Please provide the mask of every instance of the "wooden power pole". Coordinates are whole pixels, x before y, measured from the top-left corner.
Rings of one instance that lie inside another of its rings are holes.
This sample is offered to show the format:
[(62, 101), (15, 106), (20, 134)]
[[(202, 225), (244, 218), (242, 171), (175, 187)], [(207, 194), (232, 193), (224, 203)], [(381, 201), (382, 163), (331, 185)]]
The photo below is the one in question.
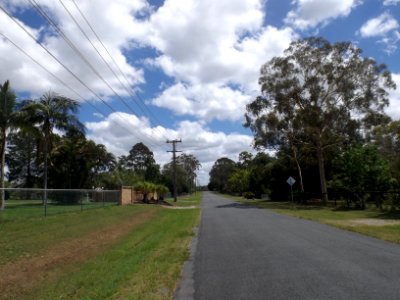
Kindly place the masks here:
[(167, 143), (172, 143), (173, 149), (172, 151), (166, 151), (168, 152), (172, 152), (173, 154), (173, 192), (174, 202), (178, 201), (177, 200), (177, 179), (176, 160), (176, 153), (179, 152), (183, 152), (181, 151), (177, 151), (176, 148), (176, 143), (180, 143), (182, 142), (180, 138), (179, 140), (167, 140)]

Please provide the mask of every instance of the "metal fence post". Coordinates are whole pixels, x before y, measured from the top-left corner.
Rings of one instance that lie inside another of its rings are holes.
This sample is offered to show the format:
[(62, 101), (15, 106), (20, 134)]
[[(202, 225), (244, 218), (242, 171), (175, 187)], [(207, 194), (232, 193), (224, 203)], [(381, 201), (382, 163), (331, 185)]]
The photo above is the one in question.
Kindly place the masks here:
[(44, 200), (44, 215), (46, 218), (47, 214), (47, 192), (45, 189)]

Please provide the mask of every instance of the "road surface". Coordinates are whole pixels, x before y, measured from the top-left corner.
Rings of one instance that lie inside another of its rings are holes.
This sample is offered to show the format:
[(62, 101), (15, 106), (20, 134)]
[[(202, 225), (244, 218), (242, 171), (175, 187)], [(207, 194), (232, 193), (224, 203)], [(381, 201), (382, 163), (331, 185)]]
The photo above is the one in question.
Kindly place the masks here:
[(193, 246), (192, 259), (186, 264), (183, 274), (183, 278), (174, 299), (216, 300), (253, 299), (319, 299), (353, 299), (396, 300), (400, 299), (400, 246), (314, 222), (277, 214), (267, 210), (242, 205), (213, 194), (205, 192), (202, 205), (202, 218), (197, 239)]

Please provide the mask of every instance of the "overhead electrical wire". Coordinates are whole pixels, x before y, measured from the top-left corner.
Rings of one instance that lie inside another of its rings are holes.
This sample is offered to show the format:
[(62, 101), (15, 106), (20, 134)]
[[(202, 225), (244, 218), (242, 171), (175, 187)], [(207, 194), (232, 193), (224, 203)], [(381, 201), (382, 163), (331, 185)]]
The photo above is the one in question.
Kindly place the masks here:
[[(62, 0), (59, 0), (60, 4), (62, 5), (64, 9), (86, 39), (91, 45), (92, 47), (100, 57), (104, 63), (128, 94), (129, 94), (133, 99), (134, 95), (129, 87), (129, 82), (125, 76), (128, 86), (128, 87), (124, 84), (116, 73), (101, 53), (97, 48), (76, 19), (72, 14), (70, 10), (66, 7)], [(124, 74), (120, 68), (119, 68), (114, 59), (109, 52), (102, 41), (94, 31), (92, 26), (88, 22), (80, 10), (78, 6), (74, 3), (78, 9), (82, 17), (94, 33), (98, 40), (106, 51), (114, 63), (118, 68), (124, 77)], [(157, 127), (154, 127), (154, 130), (158, 131), (162, 135), (163, 135), (165, 139), (169, 139), (160, 131), (159, 131)], [(147, 114), (142, 107), (138, 105), (139, 108), (144, 115), (148, 115)], [(150, 123), (152, 123), (150, 117), (149, 119)], [(144, 107), (147, 108), (147, 107), (144, 103)], [(151, 113), (149, 109), (147, 110)], [(156, 117), (153, 115), (155, 119)]]
[[(82, 18), (91, 30), (94, 35), (103, 48), (111, 59), (114, 65), (119, 71), (122, 76), (125, 80), (125, 81), (128, 85), (128, 87), (130, 86), (129, 81), (127, 77), (113, 57), (105, 45), (101, 40), (99, 36), (93, 27), (75, 1), (76, 0), (71, 0), (71, 1), (74, 5), (81, 16)], [(132, 89), (130, 89), (135, 96), (139, 99), (140, 103), (143, 103), (144, 108), (148, 111), (151, 116), (157, 121), (158, 125), (162, 126), (161, 122), (159, 120), (155, 114), (150, 110), (138, 93), (137, 93)]]
[(29, 58), (54, 78), (59, 81), (62, 85), (68, 89), (84, 102), (85, 102), (94, 109), (98, 111), (101, 115), (106, 115), (101, 111), (89, 101), (87, 100), (71, 87), (61, 79), (49, 70), (23, 49), (7, 36), (3, 33), (0, 30), (0, 35), (5, 39), (12, 44), (21, 52), (26, 56)]
[[(38, 42), (34, 36), (19, 22), (0, 4), (0, 10), (2, 11), (16, 24), (31, 38), (54, 59), (71, 75), (93, 94), (97, 98), (114, 113), (121, 118), (122, 117), (129, 122), (129, 119), (125, 118), (121, 113), (117, 111), (83, 81), (63, 63), (46, 47), (42, 43)], [(142, 140), (143, 138), (138, 136), (135, 132), (128, 128), (124, 126), (124, 128), (134, 135), (138, 140)], [(151, 145), (158, 148), (161, 145), (156, 145), (152, 142), (146, 141)]]
[(126, 102), (114, 89), (104, 78), (93, 66), (82, 53), (75, 45), (64, 33), (58, 26), (44, 10), (37, 4), (36, 0), (28, 0), (31, 4), (40, 15), (49, 23), (71, 48), (83, 61), (99, 78), (114, 94), (115, 96), (121, 100), (124, 104), (132, 113), (136, 115), (136, 113)]
[[(83, 61), (98, 77), (114, 94), (128, 109), (132, 113), (136, 116), (137, 114), (119, 94), (115, 90), (93, 66), (76, 46), (66, 35), (52, 19), (40, 6), (35, 0), (27, 0), (35, 9), (56, 31), (64, 40), (69, 46)], [(159, 146), (163, 147), (160, 143)]]

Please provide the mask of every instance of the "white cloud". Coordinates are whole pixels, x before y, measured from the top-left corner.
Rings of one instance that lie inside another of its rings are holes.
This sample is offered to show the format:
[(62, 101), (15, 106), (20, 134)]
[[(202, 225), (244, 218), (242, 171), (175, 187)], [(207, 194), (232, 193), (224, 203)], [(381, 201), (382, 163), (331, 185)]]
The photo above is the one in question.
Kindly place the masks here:
[(384, 0), (384, 3), (382, 3), (386, 6), (392, 5), (396, 5), (400, 3), (400, 0)]
[(375, 18), (369, 20), (362, 26), (358, 32), (363, 38), (380, 37), (377, 43), (383, 44), (385, 49), (385, 53), (391, 54), (397, 50), (397, 46), (400, 39), (399, 23), (392, 15), (386, 12)]
[(384, 13), (379, 16), (375, 18), (369, 20), (363, 25), (362, 26), (359, 31), (362, 37), (373, 37), (385, 35), (387, 33), (399, 27), (397, 20), (392, 17), (389, 13)]
[[(129, 1), (114, 1), (98, 0), (95, 4), (89, 1), (77, 1), (79, 6), (121, 68), (128, 78), (131, 85), (135, 85), (144, 81), (143, 71), (135, 68), (128, 64), (123, 52), (124, 48), (129, 46), (131, 35), (129, 28), (134, 27), (137, 22), (132, 15), (148, 9), (147, 2), (143, 0)], [(10, 79), (14, 89), (18, 91), (24, 91), (36, 95), (40, 95), (50, 89), (74, 98), (78, 97), (62, 85), (55, 79), (23, 54), (5, 39), (0, 37), (0, 80)], [(48, 24), (44, 22), (40, 28), (33, 28), (24, 23), (23, 26), (45, 45), (55, 56), (67, 66), (82, 80), (99, 94), (105, 97), (112, 96), (113, 93), (85, 64), (67, 45), (61, 37), (52, 33)], [(96, 69), (113, 88), (122, 95), (127, 94), (119, 82), (103, 62), (89, 43), (79, 31), (67, 13), (58, 1), (42, 0), (36, 0), (39, 4), (51, 17), (55, 21), (65, 34), (80, 50)], [(2, 12), (0, 12), (0, 27), (5, 35), (31, 55), (35, 59), (74, 89), (85, 98), (95, 97), (53, 59), (20, 28)], [(95, 40), (71, 1), (62, 1), (83, 27), (100, 50), (101, 46)], [(26, 1), (10, 0), (5, 4), (12, 11), (19, 11), (34, 8), (27, 6)], [(112, 62), (102, 49), (103, 55), (111, 66)]]
[(170, 139), (181, 138), (183, 142), (177, 146), (184, 152), (193, 154), (202, 163), (202, 169), (198, 172), (199, 179), (201, 184), (207, 184), (209, 171), (216, 160), (221, 157), (228, 157), (236, 161), (238, 154), (242, 151), (248, 151), (253, 152), (251, 145), (253, 138), (247, 135), (235, 133), (228, 134), (221, 132), (213, 132), (197, 122), (186, 121), (180, 122), (175, 130), (167, 129), (161, 127), (151, 128), (147, 119), (140, 119), (135, 116), (127, 114), (112, 114), (103, 120), (98, 122), (90, 122), (85, 124), (89, 132), (88, 137), (106, 146), (108, 150), (118, 156), (122, 155), (126, 155), (131, 148), (135, 143), (142, 142), (148, 146), (154, 153), (157, 162), (162, 165), (171, 160), (171, 154), (165, 151), (170, 150), (165, 138), (167, 135)]
[(222, 119), (239, 120), (243, 115), (245, 105), (255, 92), (259, 90), (258, 81), (260, 66), (276, 55), (281, 55), (283, 51), (296, 36), (292, 29), (288, 28), (277, 29), (271, 26), (263, 26), (264, 15), (262, 1), (256, 0), (247, 1), (229, 0), (220, 1), (208, 0), (199, 1), (189, 0), (183, 3), (175, 1), (166, 1), (162, 7), (152, 15), (146, 24), (142, 24), (146, 33), (144, 37), (138, 37), (143, 43), (154, 47), (159, 51), (160, 55), (154, 59), (146, 60), (149, 64), (160, 67), (166, 74), (174, 78), (176, 82), (173, 86), (166, 88), (152, 103), (169, 109), (181, 115), (193, 115), (202, 120)]
[[(221, 1), (207, 0), (200, 1), (188, 0), (183, 3), (176, 1), (165, 1), (164, 5), (155, 12), (145, 26), (148, 32), (141, 40), (160, 51), (161, 55), (154, 60), (153, 64), (160, 66), (164, 72), (180, 81), (186, 81), (194, 84), (205, 83), (225, 84), (231, 81), (245, 86), (252, 81), (256, 82), (260, 65), (273, 56), (280, 54), (294, 37), (293, 31), (287, 28), (281, 30), (271, 27), (263, 27), (264, 14), (261, 0), (240, 1), (225, 0)], [(254, 48), (259, 48), (260, 52), (252, 50), (248, 53), (249, 48), (243, 49), (243, 41), (253, 41)], [(258, 54), (253, 57), (249, 54)], [(250, 71), (252, 76), (248, 77)], [(265, 50), (262, 54), (260, 50)]]
[[(208, 121), (214, 118), (236, 120), (242, 115), (238, 110), (243, 108), (250, 95), (259, 90), (257, 82), (261, 65), (274, 56), (280, 55), (283, 51), (296, 36), (291, 28), (278, 29), (271, 26), (263, 27), (265, 9), (263, 0), (220, 0), (188, 0), (183, 2), (167, 0), (156, 10), (144, 0), (128, 1), (124, 0), (112, 1), (100, 0), (95, 2), (89, 1), (77, 2), (80, 8), (93, 26), (111, 53), (130, 80), (131, 85), (144, 84), (144, 71), (129, 64), (127, 55), (134, 57), (136, 47), (147, 46), (154, 48), (157, 52), (157, 57), (143, 59), (175, 79), (176, 86), (168, 87), (154, 102), (177, 113), (195, 115)], [(52, 77), (18, 51), (6, 41), (0, 39), (0, 63), (7, 68), (0, 68), (0, 80), (10, 79), (15, 90), (28, 92), (37, 96), (50, 89), (74, 98), (78, 97), (62, 86)], [(104, 98), (113, 97), (114, 93), (92, 72), (58, 35), (51, 34), (48, 25), (34, 29), (24, 25), (34, 33), (35, 37), (43, 39), (44, 44), (83, 81)], [(128, 95), (118, 81), (99, 58), (58, 1), (44, 0), (36, 0), (46, 10), (110, 85), (122, 96)], [(25, 49), (37, 60), (86, 98), (95, 98), (92, 94), (50, 57), (15, 25), (4, 16), (0, 20), (0, 28), (7, 28), (6, 34)], [(162, 100), (162, 96), (173, 92), (176, 98), (191, 97), (186, 111)], [(62, 1), (91, 37), (98, 49), (103, 49), (98, 44), (71, 1)], [(19, 0), (7, 0), (8, 4), (14, 11), (28, 9), (26, 2)], [(200, 85), (208, 86), (203, 93), (195, 93)], [(226, 107), (229, 115), (225, 116), (222, 106)], [(184, 94), (178, 95), (179, 90)], [(105, 56), (111, 65), (111, 61)]]
[(182, 83), (178, 83), (163, 91), (160, 96), (153, 100), (153, 104), (169, 109), (179, 115), (192, 115), (199, 119), (207, 122), (213, 119), (226, 120), (238, 120), (244, 117), (245, 106), (251, 98), (247, 95), (238, 90), (235, 90), (227, 86), (219, 86), (211, 84), (206, 84), (186, 85)]
[(389, 93), (390, 106), (386, 109), (386, 113), (390, 115), (394, 120), (399, 120), (400, 118), (400, 74), (398, 73), (393, 73), (392, 76), (393, 81), (396, 83), (397, 89), (395, 90), (391, 90)]
[(318, 0), (293, 0), (292, 3), (297, 7), (288, 13), (286, 17), (285, 22), (301, 30), (303, 30), (321, 25), (324, 25), (331, 20), (340, 17), (345, 17), (349, 15), (352, 9), (362, 2), (359, 0), (326, 0), (322, 1)]

